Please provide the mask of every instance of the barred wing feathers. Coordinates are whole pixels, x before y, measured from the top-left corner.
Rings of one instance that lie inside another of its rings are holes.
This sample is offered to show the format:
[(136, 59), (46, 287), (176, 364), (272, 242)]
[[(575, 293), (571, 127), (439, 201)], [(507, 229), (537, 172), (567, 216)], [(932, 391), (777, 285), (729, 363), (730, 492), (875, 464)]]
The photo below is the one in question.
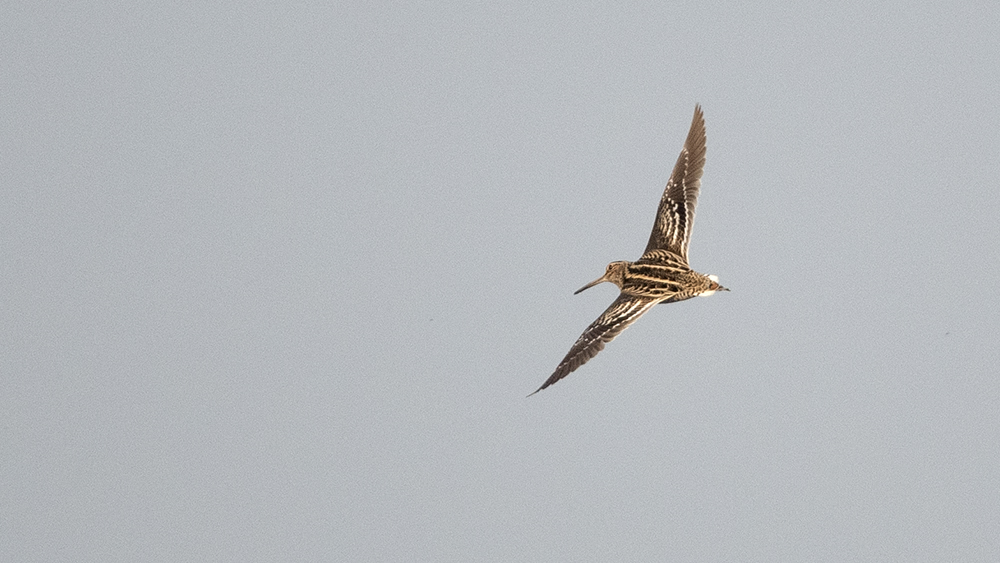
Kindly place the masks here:
[(644, 254), (654, 250), (666, 250), (678, 255), (687, 266), (688, 260), (688, 248), (706, 157), (706, 135), (704, 118), (700, 106), (696, 106), (692, 123), (688, 135), (662, 197), (652, 231)]
[(602, 315), (587, 328), (574, 344), (571, 349), (547, 381), (537, 390), (533, 394), (553, 384), (578, 368), (594, 357), (612, 340), (656, 304), (657, 300), (621, 293)]

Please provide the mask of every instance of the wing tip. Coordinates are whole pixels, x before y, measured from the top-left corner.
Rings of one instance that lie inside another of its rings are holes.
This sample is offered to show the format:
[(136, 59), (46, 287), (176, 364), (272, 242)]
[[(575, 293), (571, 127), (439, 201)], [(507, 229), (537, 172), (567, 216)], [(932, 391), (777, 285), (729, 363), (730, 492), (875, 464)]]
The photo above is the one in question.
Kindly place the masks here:
[(552, 385), (567, 375), (568, 373), (560, 375), (558, 368), (557, 371), (548, 379), (537, 389), (525, 397), (527, 398), (532, 396)]
[(696, 104), (689, 134), (688, 141), (694, 141), (693, 146), (688, 147), (686, 142), (684, 147), (699, 153), (703, 152), (706, 144), (706, 130), (704, 114), (700, 104)]
[(700, 103), (696, 103), (692, 120), (692, 126), (700, 124), (702, 129), (704, 129), (704, 113), (702, 107)]

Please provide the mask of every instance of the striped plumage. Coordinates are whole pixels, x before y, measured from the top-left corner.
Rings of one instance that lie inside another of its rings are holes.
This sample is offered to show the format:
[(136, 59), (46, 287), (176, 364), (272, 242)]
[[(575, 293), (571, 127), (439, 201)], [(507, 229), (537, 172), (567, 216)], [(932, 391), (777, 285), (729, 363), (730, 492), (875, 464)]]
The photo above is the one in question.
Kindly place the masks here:
[(705, 124), (700, 106), (696, 106), (692, 123), (686, 140), (661, 199), (652, 232), (643, 255), (636, 262), (618, 261), (609, 264), (603, 276), (579, 289), (576, 294), (602, 282), (612, 282), (621, 289), (621, 293), (602, 315), (585, 330), (551, 376), (535, 393), (555, 383), (594, 357), (609, 342), (656, 304), (676, 302), (700, 295), (707, 296), (717, 291), (729, 291), (719, 285), (715, 276), (707, 276), (694, 271), (688, 265), (688, 247), (705, 162), (706, 146)]

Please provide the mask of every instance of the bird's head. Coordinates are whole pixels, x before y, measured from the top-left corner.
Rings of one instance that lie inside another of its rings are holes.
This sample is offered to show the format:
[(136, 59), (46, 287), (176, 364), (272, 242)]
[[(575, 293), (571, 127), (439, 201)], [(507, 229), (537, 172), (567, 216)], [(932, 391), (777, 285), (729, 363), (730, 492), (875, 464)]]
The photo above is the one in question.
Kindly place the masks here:
[(626, 273), (628, 262), (624, 261), (615, 261), (608, 265), (604, 274), (599, 278), (587, 284), (573, 294), (578, 294), (583, 291), (603, 282), (612, 282), (620, 288), (622, 287)]

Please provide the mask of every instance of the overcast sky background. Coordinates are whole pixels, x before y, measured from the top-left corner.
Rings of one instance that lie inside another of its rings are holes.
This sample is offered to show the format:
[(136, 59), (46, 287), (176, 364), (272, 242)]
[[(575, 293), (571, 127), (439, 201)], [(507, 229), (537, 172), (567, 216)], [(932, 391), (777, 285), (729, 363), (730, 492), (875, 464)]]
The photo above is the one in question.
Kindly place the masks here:
[[(0, 440), (0, 561), (556, 561), (1000, 561), (1000, 9), (995, 2), (530, 3), (260, 3), (236, 6), (14, 3), (0, 21)], [(655, 308), (580, 370), (530, 399), (586, 326), (618, 295), (610, 283), (573, 296), (612, 260), (638, 259), (697, 102), (705, 108), (709, 152), (690, 254), (694, 269), (717, 276), (732, 292)]]

